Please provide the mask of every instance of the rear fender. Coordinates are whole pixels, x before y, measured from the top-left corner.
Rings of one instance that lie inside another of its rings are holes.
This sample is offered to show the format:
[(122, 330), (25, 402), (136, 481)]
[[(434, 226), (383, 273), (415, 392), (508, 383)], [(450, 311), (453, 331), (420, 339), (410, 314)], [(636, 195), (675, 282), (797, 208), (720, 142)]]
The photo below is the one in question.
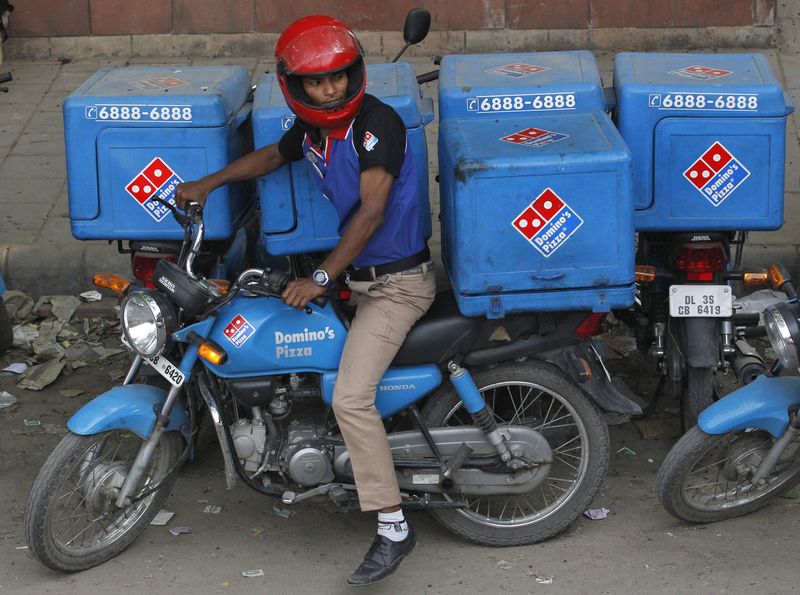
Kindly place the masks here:
[(789, 410), (800, 405), (800, 377), (786, 377), (770, 378), (762, 375), (751, 383), (726, 396), (703, 411), (698, 418), (698, 425), (706, 433), (716, 435), (749, 428), (763, 429), (777, 438), (783, 434), (789, 422)]
[[(165, 403), (168, 392), (153, 386), (138, 384), (132, 384), (113, 388), (85, 405), (68, 420), (67, 426), (70, 431), (79, 435), (93, 435), (115, 429), (125, 429), (133, 432), (145, 440), (150, 436), (156, 421), (156, 417)], [(181, 404), (177, 403), (172, 409), (166, 431), (180, 431), (187, 441), (191, 438), (191, 429), (188, 417)]]

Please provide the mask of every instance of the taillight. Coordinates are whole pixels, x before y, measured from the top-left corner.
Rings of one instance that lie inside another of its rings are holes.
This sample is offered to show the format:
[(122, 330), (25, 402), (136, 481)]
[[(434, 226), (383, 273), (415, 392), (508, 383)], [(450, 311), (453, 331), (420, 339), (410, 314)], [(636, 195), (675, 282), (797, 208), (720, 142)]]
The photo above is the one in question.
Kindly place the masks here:
[(675, 254), (674, 263), (677, 269), (685, 272), (688, 281), (714, 281), (714, 273), (722, 271), (726, 268), (726, 254), (721, 242), (710, 242), (701, 244), (689, 243), (681, 245)]
[(581, 339), (586, 339), (603, 334), (606, 330), (606, 325), (607, 313), (592, 313), (584, 319), (574, 332), (574, 337)]
[(139, 252), (135, 252), (132, 261), (133, 273), (135, 278), (143, 282), (146, 288), (154, 288), (153, 279), (156, 267), (159, 261), (165, 259), (172, 262), (177, 262), (176, 256), (167, 254), (152, 254)]

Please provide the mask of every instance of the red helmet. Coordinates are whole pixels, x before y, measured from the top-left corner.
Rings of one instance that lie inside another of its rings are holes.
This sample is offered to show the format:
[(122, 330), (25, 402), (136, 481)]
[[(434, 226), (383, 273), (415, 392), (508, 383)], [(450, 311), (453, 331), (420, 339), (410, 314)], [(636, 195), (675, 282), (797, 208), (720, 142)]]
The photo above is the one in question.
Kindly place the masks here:
[[(315, 15), (301, 18), (288, 25), (277, 41), (275, 53), (278, 81), (288, 106), (302, 120), (317, 127), (334, 128), (348, 124), (355, 116), (362, 104), (366, 85), (365, 68), (362, 49), (352, 30), (339, 20), (327, 16)], [(345, 98), (335, 105), (323, 107), (314, 105), (302, 86), (302, 77), (332, 74), (345, 70), (349, 80)]]

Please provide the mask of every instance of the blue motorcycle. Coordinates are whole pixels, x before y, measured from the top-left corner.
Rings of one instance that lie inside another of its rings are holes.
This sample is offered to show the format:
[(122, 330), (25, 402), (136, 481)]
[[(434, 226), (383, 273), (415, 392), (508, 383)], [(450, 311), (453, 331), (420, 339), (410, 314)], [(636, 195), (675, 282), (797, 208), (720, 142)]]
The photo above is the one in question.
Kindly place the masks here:
[[(715, 403), (701, 413), (697, 424), (674, 445), (661, 467), (658, 477), (658, 496), (667, 511), (678, 518), (692, 522), (712, 522), (740, 516), (761, 508), (800, 483), (800, 415), (800, 379), (796, 375), (800, 367), (800, 327), (797, 322), (800, 315), (796, 292), (784, 267), (776, 265), (769, 268), (773, 285), (787, 294), (788, 302), (770, 306), (764, 312), (766, 332), (777, 358), (771, 372), (773, 377), (763, 375)], [(776, 376), (783, 369), (796, 376)]]
[[(222, 450), (228, 489), (238, 481), (291, 507), (315, 496), (329, 496), (339, 507), (356, 508), (357, 500), (350, 460), (330, 407), (340, 358), (352, 313), (336, 294), (311, 304), (303, 311), (286, 306), (279, 298), (291, 275), (267, 269), (247, 269), (229, 289), (195, 273), (194, 261), (203, 236), (202, 212), (192, 204), (186, 214), (174, 213), (194, 236), (186, 241), (178, 263), (162, 260), (154, 276), (155, 289), (128, 288), (120, 306), (124, 341), (136, 355), (123, 384), (94, 399), (68, 420), (68, 433), (49, 456), (33, 484), (26, 507), (25, 530), (31, 553), (44, 564), (62, 572), (74, 572), (100, 564), (121, 552), (141, 534), (167, 498), (182, 464), (196, 453), (194, 446), (203, 407), (207, 409)], [(591, 336), (600, 332), (597, 315), (587, 312), (523, 313), (496, 320), (462, 317), (450, 291), (440, 293), (428, 314), (416, 324), (377, 389), (376, 407), (385, 419), (405, 508), (425, 509), (455, 535), (483, 545), (504, 546), (534, 543), (561, 532), (590, 505), (605, 476), (610, 452), (608, 432), (600, 410), (636, 415), (642, 410), (612, 386)], [(169, 389), (133, 382), (144, 363), (160, 373)], [(107, 276), (97, 281), (111, 287), (122, 279)]]

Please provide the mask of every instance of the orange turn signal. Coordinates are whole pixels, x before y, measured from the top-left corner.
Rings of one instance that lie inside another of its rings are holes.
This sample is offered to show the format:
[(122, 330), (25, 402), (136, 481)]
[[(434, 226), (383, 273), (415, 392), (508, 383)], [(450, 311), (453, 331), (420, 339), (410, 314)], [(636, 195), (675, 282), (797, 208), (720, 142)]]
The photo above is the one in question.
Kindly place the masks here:
[(746, 285), (762, 285), (770, 282), (770, 278), (768, 272), (745, 272), (743, 275), (743, 283)]
[(230, 288), (231, 282), (225, 279), (208, 279), (207, 281), (216, 288), (217, 291), (222, 295), (227, 294)]
[(218, 365), (224, 364), (227, 360), (227, 353), (219, 345), (212, 341), (206, 341), (200, 345), (198, 352), (198, 356), (213, 364)]
[(93, 277), (93, 282), (96, 286), (111, 289), (118, 296), (123, 296), (132, 283), (125, 278), (118, 275), (106, 273), (96, 273)]
[(778, 290), (784, 284), (786, 280), (782, 272), (779, 267), (773, 264), (769, 266), (768, 271), (769, 277), (773, 287)]
[(655, 281), (657, 276), (655, 267), (648, 265), (637, 265), (635, 268), (635, 281), (647, 283)]

